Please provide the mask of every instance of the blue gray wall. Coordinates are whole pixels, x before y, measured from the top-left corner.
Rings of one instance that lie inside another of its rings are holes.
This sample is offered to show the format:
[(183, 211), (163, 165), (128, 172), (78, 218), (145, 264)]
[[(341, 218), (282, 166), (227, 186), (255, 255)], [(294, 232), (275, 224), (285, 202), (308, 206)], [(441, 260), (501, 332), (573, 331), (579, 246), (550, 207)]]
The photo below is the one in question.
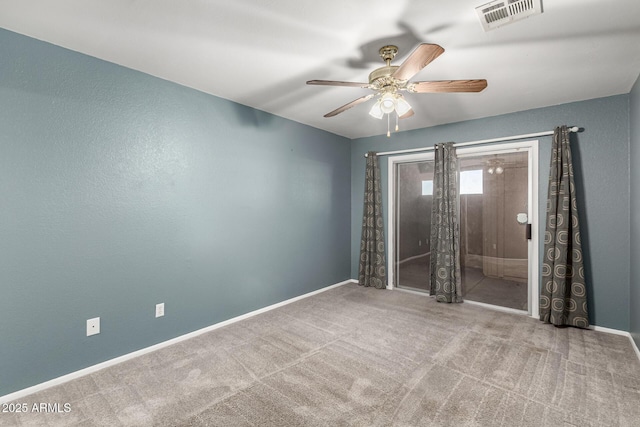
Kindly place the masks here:
[[(243, 314), (350, 278), (350, 151), (349, 140), (140, 73), (0, 29), (0, 396)], [(85, 319), (98, 316), (102, 318), (102, 334), (85, 337)], [(164, 301), (167, 316), (154, 319), (154, 305)]]
[[(462, 142), (552, 130), (558, 125), (576, 125), (584, 128), (584, 132), (572, 136), (572, 148), (581, 216), (581, 229), (585, 254), (591, 322), (596, 325), (623, 330), (629, 329), (629, 305), (628, 301), (630, 270), (629, 243), (629, 181), (628, 158), (629, 143), (628, 106), (629, 94), (573, 103), (487, 118), (392, 134), (392, 138), (370, 137), (352, 141), (351, 150), (352, 207), (351, 270), (352, 279), (357, 277), (364, 183), (364, 154), (368, 151), (385, 151), (432, 146), (436, 143), (449, 141)], [(544, 219), (549, 171), (551, 137), (540, 138), (539, 181), (540, 218)], [(387, 157), (382, 157), (380, 162), (384, 200), (387, 196)], [(541, 234), (545, 231), (540, 227)]]
[(630, 253), (631, 261), (630, 284), (630, 331), (637, 346), (640, 348), (640, 75), (630, 94), (630, 121), (630, 165), (634, 165), (630, 168), (630, 213), (631, 211), (630, 222), (631, 248)]

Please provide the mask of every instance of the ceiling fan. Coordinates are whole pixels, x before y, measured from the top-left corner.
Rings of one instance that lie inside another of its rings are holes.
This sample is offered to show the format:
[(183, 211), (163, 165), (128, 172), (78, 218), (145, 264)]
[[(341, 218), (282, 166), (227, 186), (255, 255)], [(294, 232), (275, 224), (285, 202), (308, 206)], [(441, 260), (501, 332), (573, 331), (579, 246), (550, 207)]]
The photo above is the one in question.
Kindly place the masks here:
[(324, 115), (324, 117), (333, 117), (357, 105), (365, 102), (377, 96), (380, 96), (368, 114), (381, 120), (385, 114), (389, 115), (396, 111), (396, 118), (403, 119), (414, 115), (413, 109), (404, 98), (401, 92), (419, 93), (480, 92), (487, 86), (487, 80), (454, 80), (410, 82), (409, 80), (427, 65), (443, 53), (444, 49), (436, 44), (421, 43), (400, 66), (392, 66), (391, 62), (398, 52), (397, 46), (389, 45), (382, 47), (378, 52), (386, 64), (370, 73), (368, 83), (321, 80), (311, 80), (306, 83), (310, 85), (339, 86), (366, 88), (373, 90), (375, 93), (363, 96), (340, 107)]

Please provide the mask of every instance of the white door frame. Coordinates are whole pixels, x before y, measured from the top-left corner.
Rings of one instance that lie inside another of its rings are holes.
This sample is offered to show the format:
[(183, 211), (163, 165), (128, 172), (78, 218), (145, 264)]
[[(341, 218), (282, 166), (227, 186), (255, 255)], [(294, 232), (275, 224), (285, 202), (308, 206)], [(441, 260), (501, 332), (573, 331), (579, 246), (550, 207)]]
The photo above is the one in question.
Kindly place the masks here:
[[(539, 287), (538, 202), (538, 140), (496, 144), (486, 144), (474, 146), (459, 147), (456, 154), (461, 158), (485, 154), (495, 154), (524, 151), (528, 152), (528, 216), (530, 220), (532, 237), (528, 242), (528, 278), (529, 288), (528, 297), (529, 301), (528, 314), (535, 318), (539, 318)], [(396, 231), (394, 227), (396, 211), (395, 207), (396, 193), (396, 182), (395, 165), (401, 163), (424, 161), (434, 159), (434, 151), (395, 156), (389, 156), (388, 161), (388, 222), (387, 226), (388, 234), (388, 251), (387, 268), (388, 276), (387, 289), (394, 289), (394, 267)]]

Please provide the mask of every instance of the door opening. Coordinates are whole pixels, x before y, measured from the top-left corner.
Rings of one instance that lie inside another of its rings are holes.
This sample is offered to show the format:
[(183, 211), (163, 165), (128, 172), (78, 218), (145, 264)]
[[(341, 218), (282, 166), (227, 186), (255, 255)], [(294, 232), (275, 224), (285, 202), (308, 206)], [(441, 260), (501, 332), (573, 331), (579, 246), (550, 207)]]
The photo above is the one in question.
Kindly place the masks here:
[[(537, 141), (459, 148), (457, 152), (459, 159), (459, 212), (461, 271), (464, 301), (480, 303), (537, 316), (538, 309), (537, 262)], [(429, 293), (430, 254), (430, 224), (433, 172), (433, 152), (389, 158), (389, 213), (390, 247), (389, 262), (389, 287)]]

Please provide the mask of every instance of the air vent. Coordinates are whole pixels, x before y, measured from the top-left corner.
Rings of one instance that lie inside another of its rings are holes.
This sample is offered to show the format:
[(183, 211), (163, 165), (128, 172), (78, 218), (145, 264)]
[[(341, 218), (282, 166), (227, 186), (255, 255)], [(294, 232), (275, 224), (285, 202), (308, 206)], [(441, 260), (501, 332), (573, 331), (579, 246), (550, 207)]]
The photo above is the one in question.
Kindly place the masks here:
[(478, 7), (476, 9), (483, 28), (486, 32), (528, 17), (542, 13), (542, 7), (541, 0), (496, 0)]

